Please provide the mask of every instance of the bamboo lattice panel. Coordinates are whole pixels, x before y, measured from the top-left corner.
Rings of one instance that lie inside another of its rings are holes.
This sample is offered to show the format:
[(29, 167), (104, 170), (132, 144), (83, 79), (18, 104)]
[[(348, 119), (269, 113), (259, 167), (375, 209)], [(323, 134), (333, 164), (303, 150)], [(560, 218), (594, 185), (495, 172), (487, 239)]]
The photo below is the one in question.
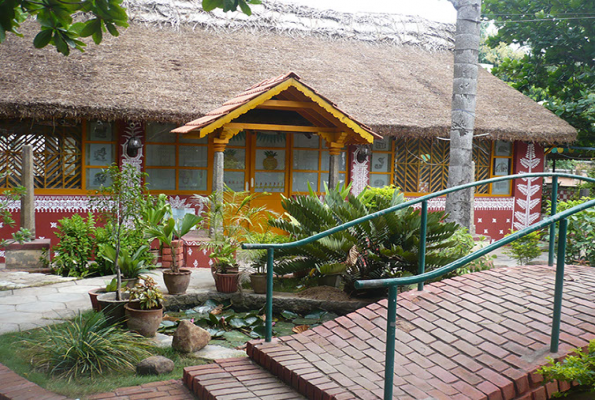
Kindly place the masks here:
[(22, 162), (22, 150), (25, 145), (33, 146), (34, 166), (34, 184), (36, 188), (49, 189), (82, 189), (82, 129), (80, 125), (62, 126), (52, 126), (51, 123), (45, 124), (33, 124), (21, 122), (9, 122), (0, 124), (0, 187), (11, 188), (21, 184)]

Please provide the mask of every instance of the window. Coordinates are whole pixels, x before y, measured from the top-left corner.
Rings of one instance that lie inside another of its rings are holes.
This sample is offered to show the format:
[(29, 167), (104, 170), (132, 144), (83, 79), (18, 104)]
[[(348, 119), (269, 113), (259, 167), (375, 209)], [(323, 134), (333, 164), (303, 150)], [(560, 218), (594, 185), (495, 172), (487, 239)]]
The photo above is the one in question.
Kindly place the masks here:
[[(314, 191), (319, 192), (323, 191), (325, 183), (328, 185), (330, 156), (328, 150), (318, 135), (309, 135), (298, 133), (294, 133), (293, 138), (292, 161), (292, 193), (308, 193), (308, 183)], [(346, 153), (341, 151), (339, 165), (339, 180), (341, 183), (345, 182), (346, 160)]]
[[(512, 171), (512, 142), (496, 141), (493, 145), (492, 172), (492, 177), (496, 177), (510, 175)], [(491, 184), (491, 193), (497, 195), (510, 195), (511, 191), (512, 181), (506, 181), (498, 182)]]
[(395, 168), (395, 185), (399, 187), (406, 193), (430, 193), (442, 190), (447, 187), (448, 180), (449, 148), (449, 142), (436, 139), (406, 139), (406, 140), (394, 140)]
[(224, 183), (234, 191), (239, 192), (246, 190), (245, 186), (246, 178), (246, 134), (243, 130), (231, 138), (224, 152)]
[(34, 187), (40, 189), (71, 189), (78, 190), (82, 189), (82, 125), (73, 121), (62, 121), (58, 122), (46, 121), (39, 122), (25, 121), (3, 121), (0, 125), (0, 188), (11, 188), (21, 184), (22, 162), (22, 149), (25, 144), (33, 146), (34, 168)]
[(147, 123), (146, 129), (145, 164), (145, 171), (148, 175), (147, 180), (148, 187), (152, 191), (174, 191), (207, 192), (208, 160), (208, 142), (206, 138), (200, 139), (185, 139), (171, 132), (177, 125), (171, 124)]
[(108, 186), (110, 183), (106, 181), (106, 175), (101, 172), (116, 161), (116, 148), (114, 124), (112, 122), (94, 121), (89, 121), (86, 125), (85, 158), (85, 179), (86, 183), (85, 188), (90, 190), (97, 189), (102, 186)]

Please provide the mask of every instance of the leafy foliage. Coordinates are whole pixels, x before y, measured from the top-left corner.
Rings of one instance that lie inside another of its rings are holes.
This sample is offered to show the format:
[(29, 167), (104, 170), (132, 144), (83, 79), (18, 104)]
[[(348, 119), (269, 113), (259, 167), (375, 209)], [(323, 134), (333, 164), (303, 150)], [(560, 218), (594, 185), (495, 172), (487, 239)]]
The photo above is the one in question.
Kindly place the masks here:
[(263, 206), (256, 207), (252, 206), (253, 201), (270, 194), (264, 193), (236, 192), (227, 187), (223, 193), (214, 192), (207, 197), (195, 196), (198, 201), (208, 205), (209, 209), (205, 216), (205, 225), (210, 227), (211, 235), (211, 241), (203, 243), (202, 247), (211, 252), (210, 256), (214, 261), (214, 268), (224, 274), (229, 268), (237, 268), (236, 253), (240, 248), (242, 242), (254, 242), (253, 235), (261, 234), (266, 228), (266, 221), (274, 215)]
[(134, 287), (129, 289), (130, 297), (131, 300), (139, 300), (141, 309), (145, 310), (154, 309), (158, 309), (161, 305), (164, 299), (160, 290), (158, 289), (157, 284), (153, 279), (148, 276), (141, 276), (138, 283)]
[(525, 265), (532, 260), (538, 257), (542, 252), (539, 246), (539, 243), (543, 234), (543, 231), (535, 231), (512, 242), (508, 251), (511, 256), (516, 260), (518, 265)]
[[(328, 271), (336, 271), (339, 265), (344, 265), (345, 289), (348, 293), (355, 293), (354, 282), (360, 279), (375, 279), (408, 275), (417, 273), (418, 256), (421, 219), (420, 212), (410, 207), (392, 213), (388, 213), (311, 243), (295, 248), (276, 250), (275, 274), (285, 274), (305, 269), (315, 269), (321, 273)], [(348, 189), (336, 188), (331, 190), (327, 189), (324, 199), (319, 199), (315, 193), (283, 199), (282, 204), (287, 216), (268, 222), (274, 227), (285, 231), (295, 240), (303, 239), (350, 221), (404, 202), (404, 198), (399, 190), (394, 189), (391, 198), (381, 191), (369, 188), (357, 197), (350, 194)], [(464, 254), (445, 254), (444, 249), (455, 247), (455, 241), (451, 237), (457, 229), (457, 224), (443, 222), (445, 214), (442, 212), (428, 213), (427, 234), (426, 271), (448, 264)]]
[[(592, 266), (595, 266), (595, 208), (590, 208), (568, 217), (566, 255), (566, 262), (571, 263), (588, 263)], [(560, 212), (581, 204), (592, 199), (585, 197), (579, 200), (571, 200), (564, 202), (557, 203), (557, 211)]]
[[(112, 182), (109, 186), (101, 186), (90, 199), (90, 203), (97, 212), (100, 220), (105, 223), (106, 230), (104, 240), (114, 248), (115, 252), (113, 263), (118, 280), (118, 288), (120, 290), (121, 274), (119, 259), (121, 250), (128, 239), (135, 237), (139, 234), (137, 228), (144, 229), (143, 210), (153, 206), (155, 200), (149, 193), (145, 185), (140, 184), (144, 174), (139, 173), (133, 165), (125, 164), (120, 168), (114, 164), (103, 172), (106, 176), (106, 182)], [(117, 299), (121, 291), (117, 290)], [(140, 236), (145, 236), (143, 231)]]
[(529, 52), (521, 59), (506, 59), (500, 65), (493, 69), (493, 73), (536, 101), (543, 101), (545, 106), (579, 130), (579, 138), (584, 146), (595, 141), (595, 44), (592, 39), (595, 35), (595, 26), (589, 16), (595, 15), (595, 3), (590, 0), (575, 0), (571, 1), (553, 0), (516, 0), (510, 1), (484, 0), (483, 9), (486, 18), (495, 19), (499, 29), (496, 35), (488, 39), (487, 44), (493, 48), (503, 43), (528, 47)]
[(80, 314), (71, 321), (61, 325), (42, 328), (43, 335), (34, 340), (25, 340), (33, 364), (36, 368), (53, 375), (70, 380), (86, 376), (92, 376), (113, 371), (121, 371), (134, 369), (136, 362), (148, 356), (149, 343), (142, 337), (134, 333), (122, 331), (114, 326), (106, 325), (105, 318), (102, 313), (95, 313), (86, 318)]
[(578, 384), (589, 388), (591, 392), (595, 392), (595, 341), (591, 341), (586, 352), (579, 348), (574, 350), (575, 355), (571, 355), (567, 357), (561, 362), (556, 362), (552, 357), (547, 357), (549, 364), (540, 368), (537, 372), (544, 375), (546, 381), (556, 380), (570, 382), (576, 381)]
[[(70, 54), (71, 48), (83, 51), (86, 45), (80, 38), (91, 37), (95, 44), (101, 44), (105, 32), (115, 37), (119, 36), (118, 27), (124, 28), (128, 27), (128, 15), (122, 5), (123, 0), (91, 0), (71, 1), (48, 0), (42, 1), (20, 0), (1, 0), (0, 5), (0, 43), (4, 42), (7, 32), (22, 36), (17, 30), (27, 18), (34, 17), (40, 25), (41, 29), (32, 42), (36, 48), (42, 48), (50, 44), (54, 46), (58, 52), (66, 56)], [(202, 0), (203, 10), (208, 11), (218, 8), (223, 9), (224, 12), (235, 11), (239, 8), (241, 12), (251, 16), (251, 10), (249, 4), (260, 4), (261, 0)], [(73, 17), (74, 13), (84, 13), (87, 18), (84, 22), (74, 22)]]
[[(172, 248), (172, 241), (177, 239), (182, 240), (185, 235), (198, 224), (202, 222), (203, 218), (190, 213), (185, 214), (181, 220), (177, 221), (174, 219), (172, 210), (170, 205), (167, 201), (167, 195), (161, 194), (145, 208), (143, 214), (146, 231), (145, 237), (150, 240), (158, 239), (161, 245), (166, 245)], [(180, 267), (177, 263), (177, 257), (172, 257), (172, 272), (179, 272)]]
[[(0, 226), (11, 227), (15, 226), (15, 222), (8, 207), (11, 202), (19, 200), (21, 196), (25, 193), (25, 189), (22, 185), (14, 188), (7, 190), (2, 193), (2, 197), (0, 197)], [(21, 227), (18, 231), (12, 234), (13, 241), (20, 243), (26, 242), (32, 238), (31, 232), (27, 229)], [(9, 244), (10, 241), (0, 238), (0, 248)], [(0, 177), (2, 177), (1, 173)]]
[(59, 220), (56, 234), (58, 241), (54, 248), (58, 255), (53, 258), (52, 272), (61, 276), (80, 277), (84, 277), (97, 274), (98, 271), (89, 262), (95, 254), (97, 247), (94, 233), (95, 231), (95, 220), (92, 214), (88, 214), (87, 219), (75, 213), (72, 217)]

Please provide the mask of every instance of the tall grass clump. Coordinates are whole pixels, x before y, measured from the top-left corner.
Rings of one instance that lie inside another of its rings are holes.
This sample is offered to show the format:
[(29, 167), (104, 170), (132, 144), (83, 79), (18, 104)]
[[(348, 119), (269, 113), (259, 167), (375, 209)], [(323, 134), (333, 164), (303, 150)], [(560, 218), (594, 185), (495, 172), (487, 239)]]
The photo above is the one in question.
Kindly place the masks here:
[(70, 380), (86, 377), (92, 377), (102, 373), (117, 372), (134, 369), (136, 362), (151, 355), (149, 354), (150, 343), (140, 335), (124, 331), (112, 325), (108, 325), (102, 313), (95, 313), (90, 316), (78, 315), (71, 321), (55, 326), (49, 326), (41, 329), (41, 335), (36, 335), (36, 339), (28, 339), (24, 341), (34, 368), (58, 377)]

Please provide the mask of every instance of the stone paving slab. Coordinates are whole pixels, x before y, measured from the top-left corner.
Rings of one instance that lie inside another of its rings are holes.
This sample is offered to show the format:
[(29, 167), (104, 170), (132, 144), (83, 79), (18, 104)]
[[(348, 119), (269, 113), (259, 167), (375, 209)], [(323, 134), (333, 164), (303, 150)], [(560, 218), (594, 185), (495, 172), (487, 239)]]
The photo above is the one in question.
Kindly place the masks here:
[[(546, 399), (556, 390), (568, 390), (570, 385), (555, 382), (542, 387), (542, 377), (534, 371), (546, 363), (545, 356), (562, 357), (574, 348), (587, 346), (589, 340), (595, 338), (595, 268), (570, 267), (566, 269), (559, 353), (549, 354), (555, 269), (542, 266), (503, 268), (462, 276), (425, 286), (425, 292), (410, 291), (399, 295), (397, 305), (397, 339), (395, 359), (394, 396), (398, 399)], [(303, 394), (323, 392), (337, 399), (382, 399), (383, 387), (387, 301), (384, 300), (300, 334), (276, 339), (271, 343), (249, 342), (247, 350), (249, 357)]]

